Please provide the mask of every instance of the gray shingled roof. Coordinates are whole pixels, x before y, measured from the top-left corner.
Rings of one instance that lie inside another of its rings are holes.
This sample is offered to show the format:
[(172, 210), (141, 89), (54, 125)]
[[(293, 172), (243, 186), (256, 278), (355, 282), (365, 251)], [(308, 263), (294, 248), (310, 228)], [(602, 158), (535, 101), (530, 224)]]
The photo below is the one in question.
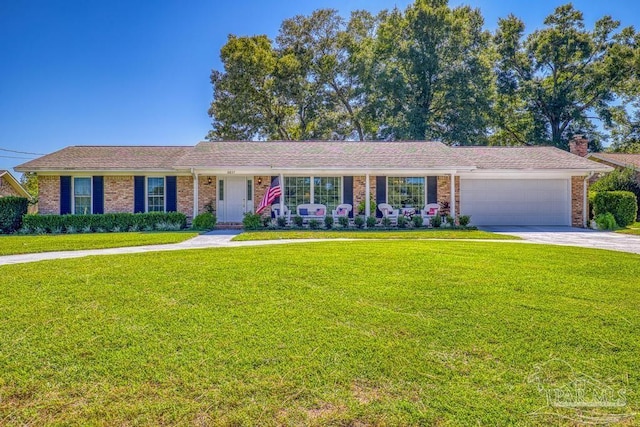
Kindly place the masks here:
[(30, 171), (77, 170), (172, 170), (175, 161), (191, 150), (194, 146), (71, 146), (17, 166), (14, 170), (22, 172)]
[(329, 142), (325, 141), (297, 142), (269, 141), (271, 142), (201, 142), (174, 165), (179, 168), (196, 167), (256, 167), (287, 168), (405, 168), (434, 169), (446, 167), (472, 168), (472, 162), (458, 155), (445, 145), (438, 142)]
[(457, 147), (452, 149), (470, 161), (479, 169), (486, 169), (535, 170), (553, 170), (570, 169), (600, 171), (604, 172), (612, 170), (604, 165), (553, 147), (500, 147), (475, 146), (471, 147)]
[(640, 170), (640, 154), (614, 153), (593, 153), (591, 156), (599, 159), (623, 166), (628, 166)]

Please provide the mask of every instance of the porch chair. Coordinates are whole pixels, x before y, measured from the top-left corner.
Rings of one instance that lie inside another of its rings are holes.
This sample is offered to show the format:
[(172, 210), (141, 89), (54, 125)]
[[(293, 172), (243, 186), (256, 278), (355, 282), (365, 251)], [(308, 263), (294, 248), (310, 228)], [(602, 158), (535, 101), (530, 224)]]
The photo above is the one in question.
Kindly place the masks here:
[[(286, 222), (288, 226), (291, 222), (291, 212), (287, 207), (285, 204), (283, 211)], [(275, 204), (271, 206), (271, 209), (275, 216), (276, 220), (279, 216), (280, 218), (280, 204)]]
[(338, 223), (340, 217), (349, 217), (349, 215), (353, 208), (351, 204), (341, 204), (337, 206), (335, 210), (332, 210), (332, 216), (335, 223)]
[(381, 203), (379, 204), (378, 205), (378, 209), (382, 212), (383, 216), (383, 218), (388, 218), (391, 222), (392, 225), (397, 225), (399, 214), (399, 209), (394, 209), (390, 204), (386, 203)]
[(423, 223), (425, 227), (430, 225), (431, 218), (439, 214), (440, 209), (440, 205), (437, 203), (430, 203), (425, 205), (424, 209), (421, 211), (421, 215), (423, 219)]

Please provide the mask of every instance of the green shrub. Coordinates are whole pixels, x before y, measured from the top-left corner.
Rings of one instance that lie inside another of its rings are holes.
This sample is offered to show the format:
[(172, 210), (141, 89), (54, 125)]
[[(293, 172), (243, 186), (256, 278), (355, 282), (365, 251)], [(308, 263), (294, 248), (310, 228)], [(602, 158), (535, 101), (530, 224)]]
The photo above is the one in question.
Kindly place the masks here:
[(325, 228), (329, 229), (333, 228), (334, 222), (334, 220), (332, 216), (328, 215), (326, 217), (325, 215), (324, 222)]
[(594, 219), (599, 229), (604, 230), (613, 230), (617, 228), (617, 224), (615, 218), (611, 213), (607, 212), (608, 213), (604, 213), (597, 215)]
[(409, 220), (408, 218), (403, 215), (401, 215), (398, 217), (397, 224), (398, 228), (405, 229), (403, 228), (407, 228)]
[(415, 228), (419, 228), (423, 226), (424, 221), (421, 215), (417, 215), (417, 214), (412, 217), (412, 221), (413, 225)]
[(344, 228), (348, 228), (349, 226), (349, 218), (345, 216), (340, 216), (338, 219), (338, 221), (341, 227)]
[[(359, 203), (357, 207), (357, 213), (363, 216), (366, 212), (365, 199), (364, 199), (359, 202)], [(370, 207), (371, 213), (375, 214), (377, 208), (377, 204), (373, 196), (370, 199)]]
[(359, 229), (363, 228), (365, 221), (363, 217), (361, 216), (356, 216), (354, 219), (354, 225)]
[(463, 227), (467, 227), (468, 226), (470, 222), (471, 216), (467, 215), (461, 215), (458, 217), (459, 225)]
[(445, 222), (448, 226), (453, 227), (455, 226), (455, 219), (454, 217), (450, 215), (446, 215), (445, 218)]
[(217, 220), (216, 216), (209, 212), (205, 212), (198, 215), (193, 219), (192, 227), (197, 230), (210, 230), (214, 228), (216, 224)]
[(311, 219), (308, 224), (310, 229), (314, 229), (315, 230), (320, 228), (321, 224), (321, 222), (320, 221), (315, 219)]
[(186, 216), (178, 212), (154, 212), (150, 213), (124, 213), (81, 215), (25, 215), (23, 219), (23, 228), (33, 231), (38, 229), (48, 233), (64, 230), (66, 233), (89, 232), (100, 229), (106, 231), (125, 231), (152, 230), (156, 229), (158, 224), (164, 224), (160, 227), (173, 230), (186, 228)]
[(263, 224), (262, 217), (260, 214), (245, 213), (243, 220), (243, 228), (246, 230), (258, 230), (263, 228)]
[(430, 222), (431, 226), (435, 228), (439, 228), (442, 224), (442, 219), (440, 215), (436, 215), (432, 217), (431, 216)]
[(287, 221), (285, 217), (277, 217), (277, 226), (281, 228), (282, 228), (286, 227), (287, 223)]
[(617, 169), (607, 174), (591, 185), (591, 189), (594, 193), (606, 191), (629, 191), (635, 194), (636, 199), (640, 201), (640, 184), (636, 178), (636, 173), (634, 169), (630, 168), (626, 168), (621, 170)]
[(293, 222), (296, 227), (302, 227), (304, 222), (303, 218), (301, 216), (297, 215), (296, 214), (293, 218)]
[(381, 221), (382, 226), (385, 228), (390, 228), (391, 226), (391, 222), (390, 218), (386, 217), (383, 217)]
[(605, 191), (601, 192), (597, 192), (594, 198), (594, 214), (596, 217), (607, 212), (611, 213), (615, 219), (618, 226), (625, 227), (634, 222), (637, 216), (638, 206), (636, 197), (633, 193), (626, 191)]
[(27, 213), (28, 205), (28, 199), (22, 197), (8, 196), (0, 198), (0, 233), (11, 233), (21, 228), (23, 216)]
[(367, 228), (373, 228), (376, 226), (377, 220), (375, 216), (370, 216), (366, 218), (366, 224)]

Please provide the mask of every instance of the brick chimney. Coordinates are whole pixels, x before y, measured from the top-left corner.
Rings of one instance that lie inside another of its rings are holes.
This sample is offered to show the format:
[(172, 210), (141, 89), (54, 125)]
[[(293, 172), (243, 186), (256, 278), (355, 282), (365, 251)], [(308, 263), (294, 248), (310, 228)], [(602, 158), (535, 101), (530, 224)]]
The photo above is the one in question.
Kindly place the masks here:
[(571, 153), (582, 157), (586, 157), (588, 153), (588, 139), (584, 135), (580, 134), (575, 134), (569, 142), (569, 148)]

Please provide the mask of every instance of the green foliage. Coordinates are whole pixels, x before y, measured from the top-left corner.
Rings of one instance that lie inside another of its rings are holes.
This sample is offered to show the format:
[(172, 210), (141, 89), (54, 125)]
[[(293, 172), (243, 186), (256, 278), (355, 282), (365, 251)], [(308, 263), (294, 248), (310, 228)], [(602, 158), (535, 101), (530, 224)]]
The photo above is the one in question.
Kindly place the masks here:
[(597, 215), (594, 219), (597, 225), (598, 229), (603, 230), (614, 230), (618, 227), (616, 221), (614, 217), (610, 212), (605, 212), (607, 213), (602, 213)]
[(355, 224), (356, 228), (361, 229), (363, 228), (365, 224), (365, 218), (359, 215), (354, 218), (354, 226)]
[(439, 228), (442, 224), (442, 218), (440, 215), (436, 215), (432, 217), (431, 216), (430, 222), (431, 226), (435, 228)]
[[(591, 192), (614, 191), (628, 191), (634, 193), (636, 196), (637, 200), (640, 200), (640, 183), (637, 178), (635, 170), (631, 168), (627, 168), (623, 169), (617, 169), (607, 174), (594, 183), (590, 188)], [(592, 202), (591, 198), (596, 196), (590, 196), (590, 202)]]
[(23, 219), (23, 228), (33, 231), (40, 230), (49, 233), (59, 230), (63, 230), (68, 233), (75, 232), (90, 232), (100, 229), (107, 231), (112, 231), (116, 229), (120, 231), (132, 231), (161, 229), (173, 230), (186, 228), (186, 216), (178, 212), (151, 212), (149, 213), (121, 213), (86, 215), (25, 215)]
[(277, 217), (276, 221), (279, 228), (283, 228), (287, 226), (287, 219), (284, 217)]
[(390, 228), (392, 224), (391, 219), (387, 217), (383, 217), (381, 221), (381, 225), (385, 228)]
[(454, 217), (450, 215), (446, 215), (445, 218), (445, 223), (449, 226), (455, 226), (455, 219)]
[(467, 215), (460, 215), (458, 218), (459, 225), (463, 227), (464, 227), (468, 226), (470, 222), (471, 216)]
[[(359, 203), (357, 207), (357, 213), (363, 216), (366, 212), (366, 202), (363, 198)], [(370, 201), (370, 209), (371, 213), (375, 213), (377, 208), (377, 204), (373, 196), (371, 196)]]
[(292, 220), (295, 226), (300, 228), (303, 227), (304, 221), (304, 220), (301, 216), (297, 215), (295, 215)]
[(423, 226), (423, 223), (424, 221), (421, 215), (417, 215), (417, 214), (412, 217), (412, 221), (414, 228), (419, 228)]
[(243, 230), (258, 230), (264, 227), (262, 217), (260, 214), (254, 213), (245, 213), (243, 220)]
[(597, 218), (600, 214), (611, 213), (620, 227), (625, 227), (634, 222), (637, 216), (638, 206), (636, 197), (633, 193), (626, 191), (605, 191), (601, 192), (597, 192), (594, 198), (593, 204), (594, 210), (594, 214)]
[(24, 172), (20, 180), (21, 185), (24, 187), (34, 200), (37, 200), (38, 196), (39, 189), (38, 185), (38, 181), (36, 173), (30, 172)]
[(567, 150), (570, 133), (597, 130), (592, 120), (594, 115), (610, 127), (617, 108), (617, 94), (630, 94), (633, 90), (628, 84), (629, 76), (635, 75), (634, 65), (635, 31), (630, 27), (617, 31), (621, 23), (606, 16), (596, 21), (593, 31), (585, 30), (583, 15), (570, 4), (557, 7), (544, 21), (545, 27), (536, 31), (526, 31), (523, 22), (513, 15), (499, 20), (498, 28), (494, 40), (497, 56), (496, 66), (497, 80), (497, 106), (493, 115), (498, 131), (495, 142), (507, 144), (543, 143), (549, 141), (556, 146)]
[(410, 220), (403, 215), (401, 215), (398, 217), (397, 224), (398, 228), (402, 229), (407, 228), (409, 221)]
[(377, 220), (375, 216), (370, 216), (366, 218), (366, 224), (367, 228), (373, 228), (376, 226)]
[(341, 227), (346, 229), (347, 228), (349, 227), (349, 218), (345, 216), (341, 216), (338, 218), (338, 222)]
[(209, 212), (205, 212), (198, 215), (193, 219), (192, 228), (199, 230), (210, 230), (214, 228), (216, 224), (217, 220), (216, 216)]
[(308, 223), (310, 229), (316, 230), (320, 228), (321, 224), (321, 222), (320, 221), (315, 219), (311, 219)]
[(21, 228), (23, 217), (27, 212), (29, 200), (23, 197), (7, 196), (5, 197), (0, 197), (0, 233), (11, 233)]
[(330, 229), (333, 228), (334, 222), (334, 220), (332, 216), (331, 215), (327, 215), (324, 219), (324, 224), (326, 229)]

